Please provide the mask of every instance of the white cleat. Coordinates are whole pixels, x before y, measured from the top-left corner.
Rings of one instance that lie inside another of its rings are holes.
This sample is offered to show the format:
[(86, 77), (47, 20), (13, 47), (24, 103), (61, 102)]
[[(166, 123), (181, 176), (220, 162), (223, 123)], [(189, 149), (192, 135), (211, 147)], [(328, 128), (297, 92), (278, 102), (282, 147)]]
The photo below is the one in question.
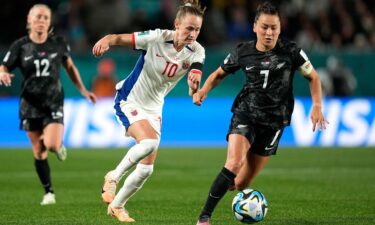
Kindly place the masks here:
[(62, 145), (59, 150), (59, 151), (56, 152), (56, 154), (57, 158), (61, 161), (65, 161), (67, 157), (67, 151), (64, 145)]
[(47, 205), (51, 205), (56, 203), (55, 196), (54, 194), (49, 192), (50, 193), (45, 194), (43, 197), (43, 199), (41, 203), (40, 203), (42, 206)]
[(119, 208), (111, 207), (111, 205), (108, 206), (107, 214), (112, 216), (119, 220), (119, 221), (127, 223), (134, 222), (135, 222), (135, 220), (129, 216), (129, 214), (127, 210), (123, 207)]
[(103, 202), (107, 203), (105, 204), (110, 204), (113, 200), (115, 197), (116, 190), (117, 186), (117, 181), (111, 178), (111, 174), (112, 170), (105, 175), (104, 183), (102, 189), (102, 194), (101, 194)]

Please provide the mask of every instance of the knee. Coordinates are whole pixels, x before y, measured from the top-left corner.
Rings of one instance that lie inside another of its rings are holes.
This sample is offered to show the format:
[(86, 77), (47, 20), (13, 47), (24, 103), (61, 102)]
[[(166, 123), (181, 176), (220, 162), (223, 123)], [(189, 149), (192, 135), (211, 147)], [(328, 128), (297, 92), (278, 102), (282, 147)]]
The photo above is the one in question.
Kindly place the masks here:
[(149, 165), (138, 163), (136, 167), (136, 170), (140, 177), (144, 179), (147, 179), (153, 172), (153, 166), (154, 168), (153, 164)]
[(44, 145), (46, 150), (53, 152), (55, 152), (59, 151), (60, 147), (61, 147), (61, 143), (57, 144), (59, 143), (46, 143), (45, 141)]
[(232, 172), (236, 174), (238, 174), (238, 173), (240, 169), (243, 164), (243, 161), (239, 161), (234, 159), (227, 159), (226, 163), (225, 164), (225, 168), (226, 168)]
[(154, 139), (145, 139), (141, 141), (140, 142), (140, 146), (141, 144), (144, 148), (146, 153), (149, 154), (150, 154), (158, 149), (159, 141), (160, 140)]

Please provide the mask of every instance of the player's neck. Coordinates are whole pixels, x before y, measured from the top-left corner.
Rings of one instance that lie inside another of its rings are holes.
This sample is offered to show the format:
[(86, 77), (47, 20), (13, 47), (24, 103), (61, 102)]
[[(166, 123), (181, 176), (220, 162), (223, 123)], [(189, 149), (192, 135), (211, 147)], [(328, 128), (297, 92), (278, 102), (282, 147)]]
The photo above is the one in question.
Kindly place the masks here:
[(178, 39), (176, 37), (176, 32), (173, 37), (173, 46), (177, 52), (180, 52), (185, 46), (185, 44), (183, 43), (179, 43)]
[(48, 36), (48, 33), (40, 33), (36, 32), (32, 32), (29, 34), (29, 38), (35, 43), (39, 43), (37, 44), (43, 43), (47, 40)]
[(266, 52), (272, 50), (276, 45), (276, 44), (273, 46), (266, 46), (258, 42), (256, 44), (256, 49), (261, 52)]
[(178, 41), (174, 41), (173, 45), (177, 52), (179, 52), (184, 48), (185, 44), (179, 44)]

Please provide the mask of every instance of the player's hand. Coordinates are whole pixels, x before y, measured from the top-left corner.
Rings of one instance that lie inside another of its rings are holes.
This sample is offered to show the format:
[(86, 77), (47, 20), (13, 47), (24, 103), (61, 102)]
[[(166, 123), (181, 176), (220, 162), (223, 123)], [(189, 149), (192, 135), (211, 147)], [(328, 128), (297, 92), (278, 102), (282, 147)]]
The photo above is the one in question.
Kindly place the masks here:
[(95, 104), (97, 102), (97, 98), (95, 94), (93, 92), (85, 91), (81, 94), (92, 103)]
[(0, 72), (0, 85), (3, 85), (9, 87), (7, 86), (11, 86), (11, 80), (14, 76), (14, 74), (11, 74), (7, 72)]
[(325, 118), (321, 110), (321, 106), (313, 106), (311, 113), (311, 119), (313, 126), (312, 131), (313, 129), (313, 133), (317, 128), (321, 131), (326, 129), (329, 123)]
[(201, 89), (197, 91), (193, 96), (193, 103), (199, 106), (201, 106), (203, 101), (207, 98), (207, 93)]
[(96, 43), (94, 46), (92, 50), (92, 52), (95, 57), (99, 57), (103, 55), (103, 54), (109, 50), (110, 46), (110, 40), (109, 36), (105, 36), (97, 42)]
[(196, 93), (199, 88), (202, 75), (202, 72), (198, 70), (191, 70), (188, 75), (188, 81), (189, 91), (189, 95), (191, 96), (195, 93)]

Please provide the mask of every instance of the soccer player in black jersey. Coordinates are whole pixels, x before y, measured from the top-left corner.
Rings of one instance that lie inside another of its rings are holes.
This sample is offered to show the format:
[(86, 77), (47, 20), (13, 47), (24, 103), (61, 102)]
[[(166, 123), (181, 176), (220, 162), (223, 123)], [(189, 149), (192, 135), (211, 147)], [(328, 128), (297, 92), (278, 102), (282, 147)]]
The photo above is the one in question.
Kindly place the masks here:
[(214, 181), (209, 191), (208, 197), (199, 217), (197, 225), (209, 225), (211, 216), (217, 204), (229, 189), (242, 190), (249, 186), (254, 179), (265, 165), (271, 155), (275, 155), (284, 127), (289, 125), (294, 104), (292, 88), (294, 72), (298, 69), (309, 82), (313, 105), (311, 113), (312, 130), (326, 128), (327, 122), (322, 113), (321, 90), (321, 84), (320, 79), (303, 50), (297, 47), (296, 43), (279, 39), (280, 29), (280, 17), (276, 8), (270, 2), (266, 2), (257, 7), (253, 30), (256, 34), (258, 40), (240, 43), (234, 51), (228, 55), (221, 66), (209, 76), (202, 88), (193, 97), (194, 104), (200, 105), (207, 96), (208, 92), (219, 84), (224, 77), (241, 69), (246, 74), (246, 83), (235, 99), (231, 110), (233, 114), (227, 136), (228, 144), (227, 159), (223, 168)]
[(10, 86), (13, 75), (9, 72), (18, 67), (23, 74), (22, 89), (20, 97), (20, 128), (26, 131), (31, 144), (37, 173), (44, 187), (45, 191), (41, 205), (55, 204), (55, 196), (52, 187), (50, 175), (50, 170), (47, 158), (48, 151), (56, 152), (58, 159), (62, 161), (66, 159), (66, 148), (62, 145), (63, 129), (63, 107), (64, 95), (59, 71), (62, 64), (70, 78), (82, 95), (95, 104), (96, 98), (94, 94), (86, 90), (79, 73), (73, 62), (69, 52), (69, 48), (63, 39), (48, 32), (51, 22), (51, 10), (47, 5), (41, 4), (36, 4), (30, 9), (27, 20), (28, 35), (17, 40), (13, 43), (5, 56), (0, 69), (0, 85)]

